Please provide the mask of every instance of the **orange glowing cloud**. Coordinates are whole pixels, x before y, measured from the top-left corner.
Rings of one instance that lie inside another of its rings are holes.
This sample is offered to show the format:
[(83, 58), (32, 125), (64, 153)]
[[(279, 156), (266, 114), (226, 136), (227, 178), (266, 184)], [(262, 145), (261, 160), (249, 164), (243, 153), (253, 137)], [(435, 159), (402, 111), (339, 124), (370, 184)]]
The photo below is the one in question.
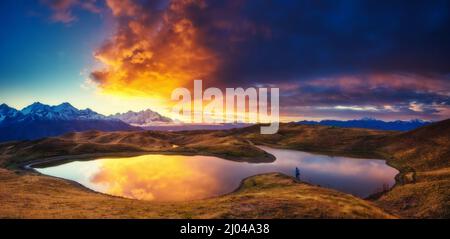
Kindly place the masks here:
[(128, 96), (142, 96), (160, 99), (169, 99), (171, 91), (178, 87), (186, 87), (191, 85), (194, 79), (206, 79), (215, 71), (218, 61), (214, 54), (200, 43), (200, 38), (197, 28), (185, 13), (185, 8), (194, 7), (202, 8), (205, 4), (201, 1), (188, 0), (172, 1), (169, 6), (163, 10), (154, 10), (150, 7), (137, 3), (137, 1), (107, 0), (107, 4), (117, 22), (117, 32), (95, 52), (95, 57), (104, 67), (91, 73), (93, 79), (104, 92)]

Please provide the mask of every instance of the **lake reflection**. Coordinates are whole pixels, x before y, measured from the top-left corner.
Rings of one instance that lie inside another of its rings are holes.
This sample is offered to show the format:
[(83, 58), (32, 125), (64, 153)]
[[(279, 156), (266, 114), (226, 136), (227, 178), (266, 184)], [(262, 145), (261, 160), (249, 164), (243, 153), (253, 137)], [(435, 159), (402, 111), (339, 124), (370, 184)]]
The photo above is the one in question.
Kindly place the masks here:
[(130, 198), (154, 201), (183, 201), (210, 197), (228, 193), (237, 188), (242, 179), (257, 174), (272, 172), (279, 172), (295, 177), (295, 168), (299, 167), (301, 180), (353, 194), (361, 197), (365, 197), (375, 192), (385, 184), (392, 186), (395, 182), (394, 178), (398, 171), (386, 165), (384, 160), (359, 159), (344, 157), (332, 157), (307, 153), (299, 151), (259, 147), (277, 157), (276, 162), (263, 164), (254, 164), (230, 161), (215, 157), (199, 156), (153, 155), (147, 155), (127, 158), (101, 159), (89, 161), (77, 161), (53, 167), (35, 169), (44, 174), (76, 181), (85, 186), (94, 190), (108, 194)]

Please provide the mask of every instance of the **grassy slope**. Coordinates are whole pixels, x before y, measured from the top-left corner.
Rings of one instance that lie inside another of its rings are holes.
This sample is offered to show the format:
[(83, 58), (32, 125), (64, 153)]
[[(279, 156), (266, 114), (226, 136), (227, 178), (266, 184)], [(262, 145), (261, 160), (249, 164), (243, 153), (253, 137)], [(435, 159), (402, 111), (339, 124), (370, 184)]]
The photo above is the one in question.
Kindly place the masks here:
[(0, 218), (393, 218), (393, 216), (376, 207), (373, 203), (336, 191), (300, 183), (289, 177), (279, 174), (268, 174), (256, 176), (246, 179), (238, 190), (230, 194), (220, 197), (189, 202), (165, 203), (158, 203), (126, 199), (95, 193), (80, 187), (74, 187), (73, 183), (63, 180), (29, 173), (17, 174), (10, 170), (0, 169), (0, 200), (2, 204), (0, 211)]
[(380, 131), (364, 129), (343, 128), (324, 126), (298, 125), (300, 124), (291, 123), (289, 124), (281, 124), (280, 129), (277, 134), (269, 135), (262, 135), (259, 131), (259, 125), (241, 129), (235, 129), (233, 133), (238, 136), (257, 144), (281, 148), (285, 148), (299, 150), (316, 152), (334, 155), (372, 157), (379, 158), (384, 156), (379, 152), (373, 149), (387, 137), (395, 134), (395, 132), (389, 131)]
[(384, 142), (384, 144), (380, 150), (391, 156), (389, 163), (395, 167), (399, 168), (403, 173), (399, 179), (401, 184), (377, 200), (377, 204), (390, 211), (395, 212), (407, 217), (434, 218), (450, 218), (450, 120), (446, 120), (408, 132), (394, 135)]
[(237, 161), (260, 162), (271, 162), (275, 160), (273, 156), (236, 137), (225, 132), (217, 131), (191, 131), (171, 133), (172, 132), (155, 132), (151, 131), (141, 132), (110, 132), (88, 131), (89, 132), (72, 133), (58, 137), (49, 138), (33, 141), (16, 142), (0, 144), (0, 166), (12, 168), (16, 166), (33, 160), (59, 156), (106, 153), (104, 154), (119, 153), (134, 153), (138, 152), (142, 153), (161, 152), (187, 154), (198, 154), (218, 156), (228, 159)]
[(385, 140), (379, 150), (391, 156), (391, 163), (395, 166), (405, 170), (410, 168), (417, 171), (433, 170), (450, 167), (450, 119), (448, 120), (442, 121), (407, 132), (393, 135)]
[(440, 170), (417, 172), (415, 177), (417, 181), (395, 186), (392, 190), (383, 195), (375, 201), (376, 204), (385, 209), (391, 212), (404, 217), (419, 218), (450, 218), (450, 171), (448, 167)]
[(370, 157), (377, 157), (387, 159), (389, 164), (399, 169), (401, 173), (397, 178), (398, 183), (392, 190), (377, 198), (376, 203), (386, 209), (404, 217), (435, 218), (450, 218), (450, 120), (446, 120), (408, 132), (403, 133), (384, 131), (375, 131), (360, 129), (349, 129), (321, 126), (312, 127), (305, 125), (287, 124), (282, 126), (278, 134), (274, 135), (259, 135), (257, 127), (236, 130), (236, 134), (253, 142), (268, 145), (274, 147), (286, 148), (310, 151), (316, 151), (331, 154)]

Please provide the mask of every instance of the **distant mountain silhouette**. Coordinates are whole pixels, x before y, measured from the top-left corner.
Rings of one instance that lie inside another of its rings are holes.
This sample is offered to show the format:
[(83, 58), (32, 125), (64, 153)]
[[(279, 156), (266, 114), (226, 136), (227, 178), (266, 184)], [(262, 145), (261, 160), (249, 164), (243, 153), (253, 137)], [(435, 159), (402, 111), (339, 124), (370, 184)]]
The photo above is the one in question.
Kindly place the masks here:
[(318, 125), (339, 127), (346, 128), (362, 128), (367, 129), (386, 130), (407, 131), (431, 124), (432, 122), (428, 121), (418, 120), (418, 119), (407, 121), (399, 121), (401, 120), (393, 121), (384, 121), (371, 118), (363, 118), (361, 119), (344, 121), (334, 120), (310, 121), (302, 121), (296, 122), (300, 124), (311, 125)]
[(108, 118), (89, 109), (79, 110), (68, 103), (64, 103), (56, 106), (51, 106), (36, 102), (19, 111), (4, 104), (0, 105), (0, 142), (4, 141), (21, 140), (32, 140), (47, 137), (60, 135), (65, 133), (91, 130), (112, 131), (119, 131), (140, 130), (140, 128), (129, 125), (117, 119)]
[(142, 128), (146, 130), (165, 131), (171, 131), (175, 132), (180, 131), (184, 131), (205, 130), (225, 130), (232, 129), (248, 127), (254, 124), (246, 123), (234, 123), (212, 124), (200, 124), (184, 123), (174, 122), (176, 123), (171, 123), (155, 125), (146, 126), (142, 126)]

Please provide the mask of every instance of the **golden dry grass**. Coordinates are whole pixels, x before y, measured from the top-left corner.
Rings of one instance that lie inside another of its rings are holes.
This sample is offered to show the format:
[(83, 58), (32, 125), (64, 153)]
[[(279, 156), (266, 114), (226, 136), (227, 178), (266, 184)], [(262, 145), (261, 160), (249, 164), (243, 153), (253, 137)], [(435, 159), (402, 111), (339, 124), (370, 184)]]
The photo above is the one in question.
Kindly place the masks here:
[(349, 129), (333, 127), (300, 125), (296, 124), (284, 124), (276, 135), (261, 135), (257, 133), (256, 127), (237, 130), (240, 136), (257, 143), (277, 147), (319, 152), (331, 154), (380, 158), (386, 159), (389, 164), (402, 172), (397, 177), (397, 186), (374, 201), (379, 205), (389, 211), (405, 217), (416, 218), (450, 218), (450, 172), (450, 120), (445, 120), (408, 132), (377, 131), (362, 129)]
[(28, 173), (16, 173), (10, 170), (0, 169), (0, 218), (395, 218), (371, 203), (346, 194), (297, 182), (292, 178), (279, 174), (268, 174), (255, 176), (245, 180), (239, 190), (230, 194), (215, 198), (188, 202), (160, 203), (119, 198), (96, 193), (64, 180)]
[(405, 217), (414, 218), (450, 218), (450, 167), (438, 170), (415, 173), (413, 182), (397, 186), (387, 193), (381, 196), (376, 202), (377, 205), (389, 211)]
[(85, 132), (72, 133), (58, 137), (49, 138), (33, 141), (16, 142), (0, 144), (0, 167), (16, 168), (21, 165), (34, 160), (62, 156), (64, 157), (74, 155), (127, 153), (134, 154), (138, 153), (145, 154), (156, 152), (161, 153), (195, 154), (217, 156), (227, 159), (236, 161), (259, 162), (270, 162), (276, 160), (273, 156), (239, 138), (224, 131), (197, 131), (175, 132), (156, 132), (152, 131), (138, 132), (110, 132), (89, 131)]

